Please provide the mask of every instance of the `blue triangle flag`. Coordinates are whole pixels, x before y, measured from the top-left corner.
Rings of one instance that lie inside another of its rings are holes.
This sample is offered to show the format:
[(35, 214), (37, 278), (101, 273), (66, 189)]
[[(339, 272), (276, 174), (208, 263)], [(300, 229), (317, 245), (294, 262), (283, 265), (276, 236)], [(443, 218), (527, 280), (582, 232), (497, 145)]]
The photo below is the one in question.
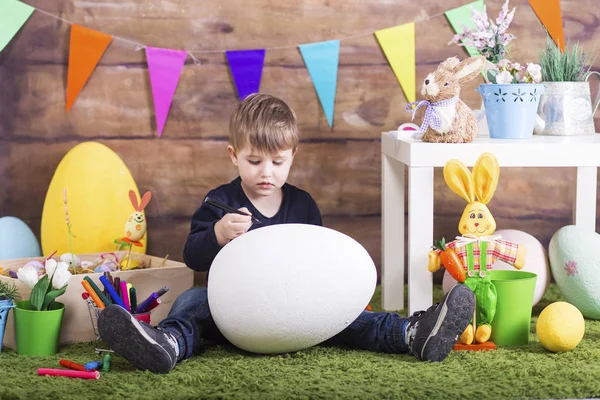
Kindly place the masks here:
[(230, 69), (238, 94), (239, 99), (242, 100), (251, 94), (259, 92), (260, 85), (264, 63), (265, 53), (265, 49), (256, 49), (252, 50), (244, 50), (226, 51), (226, 55)]
[(298, 46), (310, 75), (323, 109), (326, 115), (329, 126), (332, 127), (333, 123), (333, 119), (339, 57), (339, 50), (340, 44), (339, 40), (328, 41), (301, 45)]

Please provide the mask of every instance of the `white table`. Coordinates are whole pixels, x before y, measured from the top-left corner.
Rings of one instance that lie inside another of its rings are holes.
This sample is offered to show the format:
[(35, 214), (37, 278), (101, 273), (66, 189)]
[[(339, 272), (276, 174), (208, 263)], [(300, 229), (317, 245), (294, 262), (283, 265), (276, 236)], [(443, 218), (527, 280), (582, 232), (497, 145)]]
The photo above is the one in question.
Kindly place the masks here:
[(490, 152), (496, 156), (501, 167), (577, 167), (576, 192), (574, 208), (574, 223), (595, 232), (596, 221), (597, 169), (600, 165), (600, 134), (565, 137), (537, 136), (524, 140), (507, 140), (479, 137), (469, 144), (434, 144), (411, 139), (409, 132), (386, 132), (381, 135), (382, 161), (382, 307), (387, 310), (404, 309), (404, 267), (405, 235), (404, 228), (405, 170), (408, 169), (407, 195), (408, 199), (408, 269), (408, 313), (427, 309), (432, 303), (432, 274), (428, 270), (428, 253), (433, 243), (434, 167), (443, 167), (450, 158), (457, 158), (471, 168), (481, 153)]

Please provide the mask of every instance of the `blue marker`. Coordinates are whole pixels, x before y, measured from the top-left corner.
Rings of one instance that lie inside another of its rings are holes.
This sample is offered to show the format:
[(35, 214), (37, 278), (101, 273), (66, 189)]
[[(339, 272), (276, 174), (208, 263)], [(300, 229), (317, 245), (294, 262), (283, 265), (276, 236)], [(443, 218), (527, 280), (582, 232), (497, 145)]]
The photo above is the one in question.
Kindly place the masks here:
[(126, 309), (125, 305), (120, 297), (115, 290), (106, 277), (102, 276), (98, 277), (110, 295), (114, 302), (116, 304)]
[(87, 371), (96, 370), (102, 367), (103, 366), (103, 362), (102, 360), (99, 360), (95, 361), (89, 362), (84, 365), (84, 367)]

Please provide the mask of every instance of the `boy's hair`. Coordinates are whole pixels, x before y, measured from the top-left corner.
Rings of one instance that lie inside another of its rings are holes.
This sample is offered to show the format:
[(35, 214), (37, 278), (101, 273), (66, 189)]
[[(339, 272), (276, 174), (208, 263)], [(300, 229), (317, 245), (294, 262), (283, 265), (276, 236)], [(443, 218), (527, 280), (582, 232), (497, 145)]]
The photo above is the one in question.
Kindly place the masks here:
[(272, 154), (282, 150), (296, 149), (298, 144), (298, 131), (296, 115), (292, 109), (282, 100), (273, 96), (264, 94), (252, 94), (236, 105), (231, 114), (229, 128), (229, 142), (236, 152), (248, 145), (252, 148), (267, 154)]

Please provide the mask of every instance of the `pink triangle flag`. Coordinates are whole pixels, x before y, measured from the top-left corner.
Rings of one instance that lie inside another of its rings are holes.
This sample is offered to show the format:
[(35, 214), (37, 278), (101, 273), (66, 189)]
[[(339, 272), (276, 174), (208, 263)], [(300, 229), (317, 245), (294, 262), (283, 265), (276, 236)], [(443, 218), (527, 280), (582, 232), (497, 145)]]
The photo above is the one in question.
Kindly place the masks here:
[(161, 137), (182, 70), (187, 55), (186, 51), (150, 47), (146, 47), (146, 55), (154, 103), (158, 133), (158, 136)]

